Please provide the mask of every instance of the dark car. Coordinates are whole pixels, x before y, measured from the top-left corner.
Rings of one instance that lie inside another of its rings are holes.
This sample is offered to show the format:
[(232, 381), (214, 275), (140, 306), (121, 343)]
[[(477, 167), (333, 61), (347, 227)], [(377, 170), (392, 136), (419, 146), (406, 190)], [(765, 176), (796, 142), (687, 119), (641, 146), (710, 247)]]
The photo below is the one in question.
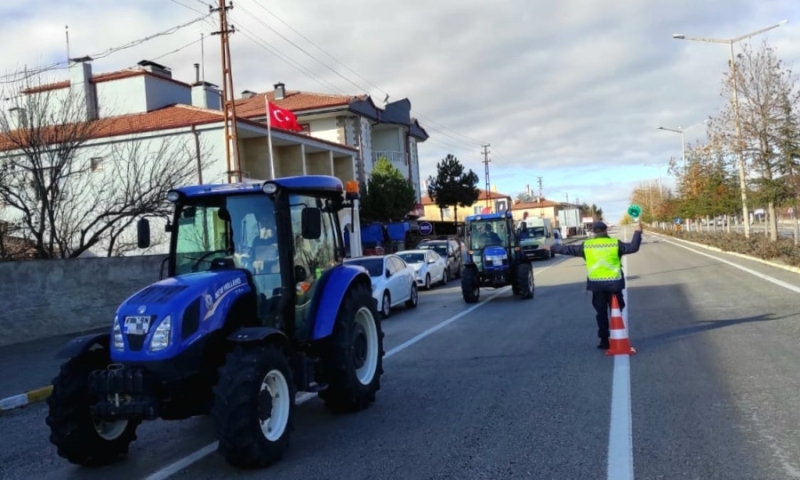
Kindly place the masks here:
[(446, 260), (448, 275), (449, 278), (460, 278), (463, 265), (464, 244), (458, 238), (450, 238), (446, 239), (440, 239), (424, 240), (418, 244), (417, 249), (431, 249), (435, 251)]

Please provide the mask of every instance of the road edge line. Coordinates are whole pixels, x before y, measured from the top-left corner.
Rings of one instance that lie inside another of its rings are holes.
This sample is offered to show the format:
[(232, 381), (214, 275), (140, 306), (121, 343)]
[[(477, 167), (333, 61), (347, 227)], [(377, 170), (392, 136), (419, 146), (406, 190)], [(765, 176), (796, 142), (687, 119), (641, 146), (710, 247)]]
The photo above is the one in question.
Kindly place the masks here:
[[(424, 331), (385, 353), (384, 360), (398, 353), (415, 344), (430, 335), (490, 302), (499, 295), (508, 291), (509, 285), (494, 292), (484, 300)], [(165, 480), (215, 452), (219, 443), (215, 441), (175, 461), (145, 477), (144, 480)], [(316, 397), (315, 393), (302, 392), (296, 399), (296, 404), (301, 405)], [(572, 257), (563, 257), (563, 259), (556, 260), (550, 265), (534, 271), (534, 276), (569, 260)]]
[(800, 293), (800, 287), (791, 284), (741, 265), (735, 263), (694, 249), (673, 241), (664, 239), (664, 242), (687, 250), (699, 255), (707, 257), (741, 270), (762, 279), (787, 289), (796, 293)]
[(687, 240), (660, 233), (652, 232), (646, 232), (664, 239), (671, 239), (687, 243), (694, 246), (744, 259), (757, 262), (765, 265), (781, 269), (793, 273), (800, 274), (800, 268), (788, 265), (784, 265), (767, 260), (736, 252), (726, 251), (719, 248), (692, 241)]

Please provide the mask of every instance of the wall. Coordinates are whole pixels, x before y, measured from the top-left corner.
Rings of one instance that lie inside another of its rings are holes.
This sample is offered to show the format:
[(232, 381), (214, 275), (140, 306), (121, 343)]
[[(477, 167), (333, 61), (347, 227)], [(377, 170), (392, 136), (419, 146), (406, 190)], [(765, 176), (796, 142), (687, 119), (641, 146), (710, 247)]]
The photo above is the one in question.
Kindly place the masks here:
[(142, 288), (158, 280), (160, 266), (163, 256), (135, 256), (137, 257), (93, 258), (0, 263), (0, 297), (2, 301), (0, 312), (0, 346), (62, 334), (73, 334), (90, 329), (111, 326), (115, 311), (123, 301)]

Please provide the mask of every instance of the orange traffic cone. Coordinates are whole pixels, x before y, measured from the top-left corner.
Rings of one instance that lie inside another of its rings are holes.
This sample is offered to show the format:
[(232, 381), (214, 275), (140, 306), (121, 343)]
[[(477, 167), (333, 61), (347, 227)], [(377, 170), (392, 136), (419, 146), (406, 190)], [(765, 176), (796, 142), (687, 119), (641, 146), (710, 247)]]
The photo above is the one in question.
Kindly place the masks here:
[(621, 311), (617, 297), (613, 295), (611, 304), (610, 335), (609, 349), (605, 352), (607, 356), (616, 355), (631, 355), (637, 352), (630, 344), (627, 328), (621, 314)]

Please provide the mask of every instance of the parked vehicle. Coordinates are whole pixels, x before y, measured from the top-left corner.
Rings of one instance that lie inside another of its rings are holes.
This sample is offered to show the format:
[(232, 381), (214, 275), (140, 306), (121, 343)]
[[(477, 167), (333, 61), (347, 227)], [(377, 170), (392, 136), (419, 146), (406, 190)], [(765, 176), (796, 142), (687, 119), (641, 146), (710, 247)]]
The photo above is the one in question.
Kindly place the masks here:
[(539, 258), (551, 258), (555, 255), (549, 250), (541, 247), (545, 246), (553, 246), (556, 242), (554, 233), (550, 219), (536, 218), (529, 218), (524, 221), (518, 223), (520, 246), (521, 250), (527, 259), (531, 260)]
[(526, 299), (532, 299), (534, 295), (534, 283), (532, 267), (529, 259), (517, 248), (519, 244), (518, 240), (519, 230), (514, 228), (511, 212), (472, 215), (466, 218), (466, 238), (469, 249), (469, 256), (464, 268), (461, 282), (463, 299), (468, 303), (478, 303), (481, 287), (500, 288), (511, 284), (514, 294)]
[(359, 266), (366, 269), (372, 280), (372, 293), (384, 318), (389, 318), (392, 308), (404, 303), (409, 308), (415, 308), (418, 303), (418, 288), (415, 277), (415, 270), (396, 255), (386, 255), (378, 257), (372, 256), (345, 260), (345, 264)]
[(409, 250), (400, 252), (396, 255), (415, 270), (415, 275), (416, 283), (427, 290), (431, 289), (433, 283), (440, 283), (444, 286), (449, 280), (445, 260), (435, 250)]
[[(108, 333), (73, 338), (57, 355), (66, 360), (54, 382), (46, 422), (59, 456), (80, 465), (109, 463), (126, 454), (142, 420), (176, 420), (210, 413), (215, 424), (219, 451), (229, 464), (243, 468), (265, 467), (279, 461), (288, 447), (295, 416), (295, 398), (297, 391), (314, 392), (334, 411), (356, 411), (367, 407), (375, 400), (383, 370), (383, 331), (368, 272), (362, 267), (343, 265), (344, 250), (338, 212), (348, 207), (357, 215), (358, 183), (348, 181), (346, 190), (336, 177), (311, 175), (276, 179), (268, 182), (187, 186), (170, 191), (166, 197), (174, 206), (174, 218), (167, 228), (171, 232), (170, 251), (166, 261), (168, 277), (133, 294), (117, 310)], [(138, 223), (138, 247), (150, 246), (150, 227), (146, 218)]]
[(447, 265), (447, 272), (448, 278), (460, 278), (463, 265), (463, 251), (462, 247), (463, 243), (459, 240), (455, 239), (434, 239), (430, 240), (424, 240), (417, 245), (417, 250), (434, 250), (441, 256), (446, 259)]

